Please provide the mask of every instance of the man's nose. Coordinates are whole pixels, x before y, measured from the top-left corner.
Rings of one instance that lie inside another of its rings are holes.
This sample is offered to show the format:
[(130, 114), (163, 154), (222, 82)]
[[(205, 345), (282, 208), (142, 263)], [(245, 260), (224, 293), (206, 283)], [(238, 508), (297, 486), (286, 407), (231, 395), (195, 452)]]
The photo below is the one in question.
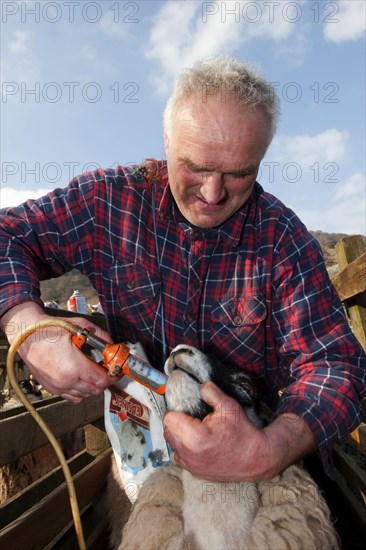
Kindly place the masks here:
[(218, 204), (225, 194), (224, 187), (224, 179), (221, 173), (212, 172), (212, 173), (205, 175), (203, 183), (200, 190), (202, 196), (205, 201), (209, 204)]

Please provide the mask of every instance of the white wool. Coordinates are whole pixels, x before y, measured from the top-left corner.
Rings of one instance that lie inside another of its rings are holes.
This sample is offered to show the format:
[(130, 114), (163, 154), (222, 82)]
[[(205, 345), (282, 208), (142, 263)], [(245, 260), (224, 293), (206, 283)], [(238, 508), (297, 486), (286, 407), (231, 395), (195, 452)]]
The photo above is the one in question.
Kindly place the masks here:
[[(118, 472), (110, 475), (107, 494), (108, 508), (115, 519), (111, 518), (112, 545), (119, 550), (211, 550), (215, 549), (258, 550), (335, 550), (339, 548), (339, 542), (332, 523), (328, 507), (316, 484), (304, 469), (296, 465), (291, 466), (273, 480), (254, 484), (244, 483), (214, 483), (198, 480), (174, 464), (160, 468), (149, 477), (144, 484), (127, 522), (123, 525), (129, 513), (129, 503), (121, 487)], [(119, 490), (121, 506), (115, 501)]]
[[(195, 478), (187, 471), (174, 464), (167, 464), (152, 473), (143, 484), (128, 520), (124, 527), (121, 522), (122, 507), (119, 511), (118, 523), (111, 518), (113, 548), (121, 550), (320, 550), (335, 550), (339, 548), (338, 539), (332, 524), (328, 507), (317, 486), (308, 473), (301, 466), (293, 465), (272, 480), (254, 483), (234, 482), (211, 482)], [(169, 408), (194, 413), (201, 408), (198, 384), (209, 378), (215, 380), (215, 369), (220, 368), (202, 352), (190, 346), (181, 345), (175, 348), (165, 364), (165, 370), (169, 377), (166, 396)], [(259, 427), (261, 422), (255, 414), (250, 389), (251, 381), (247, 375), (231, 371), (231, 378), (234, 389), (254, 424)], [(113, 508), (114, 518), (118, 507), (115, 496), (119, 482), (118, 471), (110, 476), (107, 494), (109, 508)], [(122, 487), (119, 494), (124, 495)]]

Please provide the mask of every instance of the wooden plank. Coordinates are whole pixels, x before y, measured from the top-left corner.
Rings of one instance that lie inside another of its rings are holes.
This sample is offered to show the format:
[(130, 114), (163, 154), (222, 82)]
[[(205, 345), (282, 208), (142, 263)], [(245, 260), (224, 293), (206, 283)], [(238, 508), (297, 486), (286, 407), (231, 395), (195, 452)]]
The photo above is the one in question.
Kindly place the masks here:
[[(86, 540), (86, 546), (88, 550), (98, 550), (103, 549), (108, 550), (109, 546), (108, 542), (110, 537), (109, 528), (109, 519), (105, 507), (105, 503), (102, 492), (97, 494), (94, 498), (92, 503), (87, 507), (83, 509), (81, 517), (82, 521), (84, 536)], [(78, 547), (74, 525), (70, 522), (69, 526), (55, 539), (43, 550), (73, 550)]]
[(349, 264), (360, 256), (365, 252), (365, 248), (364, 237), (360, 235), (354, 235), (352, 236), (346, 236), (341, 238), (337, 243), (335, 247), (335, 252), (336, 250), (338, 264), (341, 271)]
[[(96, 456), (107, 449), (110, 446), (109, 439), (104, 429), (103, 429), (95, 425), (90, 424), (85, 427), (85, 438), (86, 448), (89, 454), (93, 456)], [(103, 428), (104, 428), (104, 421), (103, 423)]]
[(338, 446), (335, 446), (333, 454), (334, 465), (350, 485), (360, 496), (366, 505), (366, 472), (359, 467), (355, 460), (354, 460)]
[[(53, 491), (64, 482), (64, 475), (60, 465), (41, 478), (37, 480), (8, 500), (0, 506), (0, 530), (15, 520), (21, 515), (44, 498), (45, 496)], [(72, 475), (74, 476), (94, 460), (92, 456), (84, 450), (67, 461)]]
[[(71, 519), (71, 511), (67, 493), (66, 483), (63, 484), (31, 509), (5, 528), (0, 533), (0, 547), (10, 550), (17, 550), (24, 548), (35, 550), (46, 547), (67, 525)], [(85, 468), (75, 476), (74, 481), (80, 509), (88, 505), (97, 494), (103, 489), (107, 475), (110, 469), (111, 448), (97, 458), (94, 462)]]
[[(338, 263), (341, 271), (347, 267), (347, 265), (351, 263), (359, 257), (363, 255), (365, 251), (364, 238), (360, 235), (356, 236), (342, 237), (338, 242), (335, 247)], [(347, 313), (348, 311), (350, 325), (355, 335), (365, 350), (366, 350), (366, 308), (360, 306), (356, 304), (348, 303), (347, 306)]]
[(348, 438), (354, 446), (356, 446), (359, 451), (364, 455), (366, 456), (366, 424), (362, 423), (359, 427), (349, 434)]
[(336, 289), (341, 300), (344, 301), (357, 295), (358, 294), (366, 291), (366, 252), (360, 256), (349, 264), (331, 280)]
[[(27, 409), (22, 405), (17, 406), (7, 409), (0, 409), (0, 424), (4, 419), (8, 418), (19, 415), (19, 414), (27, 412)], [(61, 397), (46, 397), (48, 398), (37, 400), (39, 401), (32, 402), (32, 404), (35, 409), (39, 409), (46, 406), (59, 402), (63, 400)]]
[(336, 470), (334, 475), (335, 479), (335, 482), (342, 493), (345, 503), (344, 508), (347, 508), (347, 512), (351, 517), (353, 522), (358, 528), (361, 534), (366, 538), (366, 509), (361, 503), (353, 494), (348, 487), (344, 479)]
[[(48, 441), (30, 413), (26, 412), (17, 416), (0, 421), (0, 439), (1, 443), (0, 452), (0, 465), (8, 464), (22, 456), (48, 443)], [(91, 423), (104, 415), (103, 396), (102, 394), (98, 396), (92, 396), (84, 400), (77, 406), (67, 401), (63, 400), (57, 403), (41, 408), (38, 413), (47, 423), (57, 438), (84, 425)]]

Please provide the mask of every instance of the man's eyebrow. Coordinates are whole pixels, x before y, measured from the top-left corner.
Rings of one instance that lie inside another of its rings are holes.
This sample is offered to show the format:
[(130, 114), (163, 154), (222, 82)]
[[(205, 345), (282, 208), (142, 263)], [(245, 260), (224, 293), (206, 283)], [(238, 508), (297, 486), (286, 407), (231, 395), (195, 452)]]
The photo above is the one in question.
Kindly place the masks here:
[[(203, 171), (212, 172), (217, 169), (211, 165), (206, 166), (200, 165), (195, 164), (192, 160), (186, 157), (179, 157), (178, 161), (189, 169), (196, 172)], [(251, 174), (256, 173), (258, 168), (255, 164), (251, 164), (245, 167), (239, 167), (235, 170), (223, 170), (222, 173), (225, 174), (234, 175), (239, 177)]]
[(215, 169), (212, 165), (210, 166), (196, 165), (192, 160), (187, 157), (179, 157), (178, 160), (181, 164), (185, 165), (188, 168), (193, 171), (214, 171)]

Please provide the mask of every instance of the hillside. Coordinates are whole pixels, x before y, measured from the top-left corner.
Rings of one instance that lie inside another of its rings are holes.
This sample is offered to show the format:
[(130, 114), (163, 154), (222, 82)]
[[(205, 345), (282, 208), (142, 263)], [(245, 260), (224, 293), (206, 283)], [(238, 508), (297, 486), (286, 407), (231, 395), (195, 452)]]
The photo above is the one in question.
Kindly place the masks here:
[(97, 304), (99, 301), (97, 294), (87, 278), (81, 274), (78, 270), (74, 270), (60, 277), (41, 282), (41, 297), (44, 302), (51, 300), (56, 299), (63, 309), (67, 309), (67, 300), (77, 288), (85, 297), (88, 304)]
[(327, 268), (334, 266), (337, 262), (335, 251), (335, 246), (340, 239), (347, 235), (340, 233), (326, 233), (319, 230), (317, 231), (309, 231), (312, 235), (319, 243), (322, 249), (324, 256)]
[[(41, 283), (41, 294), (43, 301), (55, 299), (60, 303), (61, 307), (66, 308), (68, 299), (76, 288), (85, 296), (88, 304), (97, 304), (99, 300), (96, 292), (89, 282), (90, 281), (75, 269), (65, 275), (56, 279), (51, 279)], [(327, 233), (320, 231), (309, 231), (318, 241), (323, 251), (327, 267), (332, 269), (330, 271), (332, 276), (336, 271), (336, 258), (334, 248), (339, 239), (346, 235), (339, 233)]]

